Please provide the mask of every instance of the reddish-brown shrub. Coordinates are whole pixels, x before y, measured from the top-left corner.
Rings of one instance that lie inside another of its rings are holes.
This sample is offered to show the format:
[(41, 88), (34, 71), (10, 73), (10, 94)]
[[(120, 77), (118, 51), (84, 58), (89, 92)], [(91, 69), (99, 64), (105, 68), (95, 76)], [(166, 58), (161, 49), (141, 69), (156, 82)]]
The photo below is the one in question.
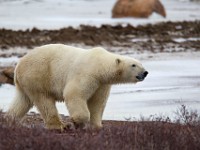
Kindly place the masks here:
[(9, 123), (8, 119), (4, 117), (2, 113), (0, 113), (0, 150), (18, 150), (29, 149), (46, 150), (50, 149), (52, 150), (56, 149), (62, 150), (66, 149), (75, 150), (102, 150), (111, 149), (120, 150), (141, 149), (146, 150), (150, 149), (161, 150), (175, 149), (179, 150), (195, 150), (199, 149), (200, 145), (200, 125), (196, 125), (175, 123), (171, 123), (168, 121), (143, 121), (139, 122), (117, 121), (104, 121), (104, 127), (101, 131), (83, 130), (79, 129), (75, 130), (67, 130), (62, 133), (58, 131), (49, 131), (45, 129), (39, 125), (35, 125), (31, 127), (22, 126), (15, 122)]

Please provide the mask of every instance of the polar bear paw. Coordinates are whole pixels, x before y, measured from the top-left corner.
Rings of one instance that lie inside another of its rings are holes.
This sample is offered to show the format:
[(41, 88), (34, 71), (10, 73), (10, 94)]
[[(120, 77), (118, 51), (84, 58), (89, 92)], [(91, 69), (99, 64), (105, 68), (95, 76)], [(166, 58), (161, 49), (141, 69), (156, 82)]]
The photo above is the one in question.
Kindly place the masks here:
[(61, 123), (57, 122), (59, 123), (55, 123), (51, 124), (53, 123), (49, 124), (46, 124), (46, 128), (51, 130), (54, 129), (59, 130), (63, 130), (65, 126), (63, 123)]

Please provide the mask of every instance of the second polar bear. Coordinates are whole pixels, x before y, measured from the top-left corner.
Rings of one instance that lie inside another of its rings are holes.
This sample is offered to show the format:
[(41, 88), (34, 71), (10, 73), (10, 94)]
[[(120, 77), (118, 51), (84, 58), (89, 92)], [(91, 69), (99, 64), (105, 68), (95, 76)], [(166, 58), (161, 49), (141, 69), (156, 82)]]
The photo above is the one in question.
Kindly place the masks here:
[(26, 114), (33, 105), (37, 107), (48, 129), (63, 129), (66, 125), (62, 122), (55, 105), (55, 101), (64, 101), (68, 109), (70, 117), (75, 124), (84, 124), (89, 122), (94, 128), (102, 128), (102, 116), (110, 92), (111, 84), (134, 83), (144, 80), (148, 73), (143, 67), (140, 62), (132, 58), (111, 53), (100, 47), (87, 50), (59, 44), (51, 44), (43, 46), (34, 49), (21, 59), (16, 67), (15, 72), (16, 95), (14, 100), (8, 111), (8, 114), (13, 117), (20, 119)]

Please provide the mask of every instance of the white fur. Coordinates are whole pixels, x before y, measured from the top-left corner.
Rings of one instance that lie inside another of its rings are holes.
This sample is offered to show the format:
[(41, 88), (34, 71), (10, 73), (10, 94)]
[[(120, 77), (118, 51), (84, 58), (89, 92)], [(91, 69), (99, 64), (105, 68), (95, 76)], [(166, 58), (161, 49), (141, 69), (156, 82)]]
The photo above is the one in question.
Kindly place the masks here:
[[(15, 99), (8, 112), (8, 114), (20, 119), (24, 116), (33, 105), (37, 107), (41, 114), (45, 122), (47, 128), (52, 129), (63, 128), (64, 126), (58, 114), (55, 104), (56, 101), (64, 101), (68, 109), (71, 118), (76, 124), (80, 124), (89, 122), (96, 128), (102, 127), (102, 116), (112, 84), (125, 83), (135, 83), (139, 81), (135, 77), (140, 73), (144, 71), (144, 69), (138, 61), (132, 58), (118, 55), (111, 53), (100, 47), (87, 50), (59, 44), (51, 44), (36, 48), (21, 59), (16, 68), (15, 73), (16, 95)], [(136, 65), (136, 67), (132, 67), (132, 63)]]

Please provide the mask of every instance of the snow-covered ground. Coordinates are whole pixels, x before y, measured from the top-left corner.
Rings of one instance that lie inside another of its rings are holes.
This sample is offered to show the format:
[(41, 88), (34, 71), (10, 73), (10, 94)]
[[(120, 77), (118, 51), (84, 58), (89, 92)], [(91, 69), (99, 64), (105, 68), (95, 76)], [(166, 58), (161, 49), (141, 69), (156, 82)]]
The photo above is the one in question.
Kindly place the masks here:
[[(147, 116), (157, 114), (157, 115), (161, 114), (169, 116), (173, 118), (173, 112), (177, 110), (182, 104), (184, 104), (192, 109), (197, 109), (200, 113), (200, 71), (199, 67), (200, 61), (200, 52), (191, 53), (190, 51), (186, 53), (177, 53), (171, 54), (167, 53), (149, 54), (134, 54), (133, 57), (141, 60), (145, 67), (149, 72), (148, 77), (142, 82), (135, 85), (133, 84), (121, 85), (113, 86), (104, 115), (104, 119), (124, 120), (125, 118), (134, 117), (138, 118), (142, 115)], [(6, 111), (8, 107), (14, 96), (14, 86), (8, 85), (2, 85), (0, 88), (0, 107)], [(64, 103), (58, 103), (57, 106), (60, 113), (67, 115), (68, 113)], [(12, 64), (17, 61), (15, 57), (12, 59), (7, 60), (7, 63)], [(0, 64), (6, 61), (0, 58)], [(36, 111), (35, 107), (32, 111)]]
[(15, 29), (24, 29), (31, 28), (35, 27), (43, 29), (49, 29), (70, 26), (78, 27), (81, 24), (100, 26), (102, 24), (130, 24), (135, 25), (147, 23), (153, 23), (165, 21), (174, 21), (193, 20), (200, 19), (200, 3), (180, 0), (161, 0), (164, 5), (166, 9), (167, 14), (167, 18), (163, 18), (157, 14), (153, 14), (149, 19), (135, 19), (131, 18), (119, 19), (112, 19), (111, 14), (112, 8), (116, 0), (55, 0), (0, 0), (0, 27)]

